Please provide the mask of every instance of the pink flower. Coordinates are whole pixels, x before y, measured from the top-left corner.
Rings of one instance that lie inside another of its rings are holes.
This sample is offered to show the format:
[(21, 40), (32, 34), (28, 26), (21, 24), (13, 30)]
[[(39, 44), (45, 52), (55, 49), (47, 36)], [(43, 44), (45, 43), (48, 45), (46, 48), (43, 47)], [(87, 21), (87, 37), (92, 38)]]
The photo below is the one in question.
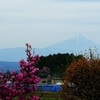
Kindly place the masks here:
[(36, 57), (39, 62), (40, 60), (40, 58), (38, 54), (34, 56)]
[(0, 75), (0, 80), (1, 80), (3, 76)]
[(40, 77), (38, 77), (36, 76), (34, 80), (35, 83), (38, 83), (40, 81)]
[(8, 78), (9, 78), (9, 74), (6, 74), (5, 77)]
[(32, 76), (34, 74), (31, 72), (29, 72), (29, 75)]
[(19, 72), (18, 77), (23, 77), (23, 75), (24, 74), (20, 73)]
[(34, 69), (34, 66), (31, 66), (29, 67), (31, 71), (32, 70)]
[(33, 94), (31, 98), (33, 98), (30, 100), (40, 100), (39, 97), (38, 97), (34, 95)]
[(4, 83), (5, 83), (9, 80), (7, 78), (4, 78)]
[(24, 74), (20, 73), (15, 77), (20, 81), (23, 79), (23, 75)]
[(4, 84), (4, 88), (7, 89), (8, 87), (8, 85)]
[(36, 61), (36, 58), (32, 57), (32, 59), (31, 57), (32, 61)]
[(33, 80), (35, 77), (35, 75), (33, 73), (31, 77)]
[(27, 77), (27, 73), (24, 71), (22, 72), (23, 76), (23, 77)]
[(39, 69), (40, 68), (35, 68), (32, 70), (33, 74), (35, 74)]
[(14, 70), (12, 70), (11, 74), (16, 74), (16, 71)]
[(35, 61), (32, 61), (30, 64), (33, 66), (35, 63)]
[(34, 80), (30, 78), (28, 81), (30, 82), (28, 83), (32, 83), (33, 81)]
[(22, 65), (23, 67), (24, 62), (25, 63), (24, 59), (23, 59), (19, 61), (21, 67)]
[[(0, 70), (0, 99), (11, 100), (15, 97), (18, 97), (18, 100), (41, 100), (36, 96), (32, 95), (32, 96), (28, 98), (24, 97), (24, 96), (28, 94), (26, 93), (31, 93), (35, 91), (36, 89), (36, 83), (40, 81), (40, 78), (36, 76), (36, 72), (40, 69), (36, 68), (35, 67), (35, 63), (39, 60), (39, 56), (38, 55), (34, 56), (31, 54), (31, 50), (32, 48), (30, 44), (26, 43), (26, 52), (27, 58), (25, 62), (23, 58), (20, 62), (19, 60), (20, 66), (20, 71), (19, 75), (16, 71), (13, 70), (10, 75), (6, 74), (5, 77), (6, 77), (5, 79), (2, 75), (2, 73)], [(8, 83), (9, 79), (11, 82), (11, 87)], [(31, 84), (32, 88), (29, 87)]]
[(10, 97), (8, 96), (6, 96), (6, 100), (10, 100)]
[(14, 80), (15, 78), (15, 76), (11, 76), (11, 79)]

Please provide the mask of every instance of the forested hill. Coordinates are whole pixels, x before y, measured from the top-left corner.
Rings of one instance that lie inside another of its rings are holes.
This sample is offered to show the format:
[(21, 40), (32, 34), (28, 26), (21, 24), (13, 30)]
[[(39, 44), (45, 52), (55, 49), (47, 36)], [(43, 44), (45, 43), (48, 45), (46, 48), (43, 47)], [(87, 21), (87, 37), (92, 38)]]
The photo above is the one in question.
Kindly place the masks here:
[(60, 74), (61, 75), (62, 74), (63, 75), (66, 69), (73, 61), (77, 60), (82, 57), (84, 56), (80, 55), (74, 55), (73, 53), (71, 54), (67, 53), (63, 54), (57, 53), (59, 54), (55, 54), (46, 56), (42, 56), (41, 55), (40, 60), (37, 65), (41, 70), (43, 67), (43, 66), (48, 67), (50, 70), (50, 74), (52, 75), (56, 74)]
[[(68, 67), (74, 60), (78, 60), (78, 59), (83, 56), (80, 55), (76, 56), (73, 54), (71, 54), (67, 53), (63, 54), (57, 53), (59, 54), (55, 54), (46, 56), (42, 56), (40, 57), (40, 61), (38, 62), (36, 66), (39, 67), (40, 70), (45, 66), (49, 68), (50, 70), (50, 74), (52, 75), (56, 73), (57, 74), (61, 73), (62, 75), (65, 71), (67, 66)], [(4, 72), (8, 71), (6, 70), (12, 71), (10, 70), (15, 70), (19, 71), (20, 67), (18, 66), (20, 66), (18, 62), (12, 62), (0, 61), (0, 70), (2, 70)]]

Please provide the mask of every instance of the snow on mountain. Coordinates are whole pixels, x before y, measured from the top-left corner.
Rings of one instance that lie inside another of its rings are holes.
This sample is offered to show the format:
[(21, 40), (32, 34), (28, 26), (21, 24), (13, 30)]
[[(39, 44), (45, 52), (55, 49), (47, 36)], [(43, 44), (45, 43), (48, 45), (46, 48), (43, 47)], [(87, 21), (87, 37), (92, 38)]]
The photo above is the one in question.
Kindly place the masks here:
[[(41, 57), (41, 55), (46, 56), (50, 54), (65, 53), (71, 53), (78, 54), (82, 51), (83, 53), (86, 49), (91, 48), (95, 46), (98, 50), (100, 53), (100, 46), (91, 41), (84, 37), (80, 35), (76, 36), (74, 36), (68, 39), (53, 45), (49, 46), (45, 48), (35, 48), (35, 54), (39, 54)], [(26, 59), (25, 48), (10, 48), (6, 49), (0, 49), (0, 61), (17, 61), (17, 62), (22, 59)]]
[[(45, 55), (57, 53), (68, 53), (66, 52), (70, 53), (74, 53), (77, 54), (82, 51), (84, 52), (86, 49), (91, 48), (95, 46), (96, 48), (100, 48), (100, 46), (99, 46), (93, 42), (84, 37), (80, 35), (76, 36), (74, 36), (66, 40), (53, 45), (49, 46), (45, 48), (41, 49), (42, 54)], [(37, 53), (41, 54), (39, 50), (37, 48), (36, 53)]]

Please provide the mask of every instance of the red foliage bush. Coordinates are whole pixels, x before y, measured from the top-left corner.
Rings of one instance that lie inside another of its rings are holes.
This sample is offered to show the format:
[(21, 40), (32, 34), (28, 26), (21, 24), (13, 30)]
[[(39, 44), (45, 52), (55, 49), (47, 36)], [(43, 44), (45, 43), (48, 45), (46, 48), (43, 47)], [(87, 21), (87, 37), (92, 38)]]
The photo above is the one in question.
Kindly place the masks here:
[[(70, 96), (77, 97), (83, 100), (100, 100), (100, 59), (94, 59), (93, 55), (91, 59), (91, 56), (90, 59), (82, 58), (77, 61), (74, 61), (66, 70), (66, 75), (64, 85), (63, 84), (62, 96), (64, 99), (70, 97)], [(70, 99), (73, 100), (77, 100), (75, 99)]]

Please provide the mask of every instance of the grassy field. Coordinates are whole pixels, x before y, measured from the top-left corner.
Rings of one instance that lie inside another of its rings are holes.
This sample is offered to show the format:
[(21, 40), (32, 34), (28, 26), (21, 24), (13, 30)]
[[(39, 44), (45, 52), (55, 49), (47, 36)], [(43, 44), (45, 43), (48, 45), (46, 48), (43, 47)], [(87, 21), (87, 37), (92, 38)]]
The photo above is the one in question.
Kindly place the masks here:
[(37, 92), (34, 94), (41, 98), (40, 100), (62, 100), (61, 95), (60, 97), (60, 92)]
[(57, 98), (40, 98), (40, 100), (61, 100), (63, 99)]
[[(62, 100), (61, 95), (60, 97), (60, 92), (35, 92), (35, 95), (39, 97), (40, 99), (41, 100)], [(19, 98), (17, 97), (16, 97), (12, 100), (17, 100)], [(30, 94), (29, 93), (27, 97), (29, 97)]]
[[(34, 94), (40, 98), (40, 100), (58, 100), (63, 100), (63, 99), (62, 99), (61, 94), (60, 92), (50, 92), (46, 91), (48, 92), (35, 92)], [(80, 98), (73, 96), (66, 96), (68, 97), (64, 99), (64, 100), (82, 100)], [(16, 97), (12, 100), (18, 100), (18, 97)], [(27, 97), (28, 99), (30, 96), (30, 94), (28, 94)]]

